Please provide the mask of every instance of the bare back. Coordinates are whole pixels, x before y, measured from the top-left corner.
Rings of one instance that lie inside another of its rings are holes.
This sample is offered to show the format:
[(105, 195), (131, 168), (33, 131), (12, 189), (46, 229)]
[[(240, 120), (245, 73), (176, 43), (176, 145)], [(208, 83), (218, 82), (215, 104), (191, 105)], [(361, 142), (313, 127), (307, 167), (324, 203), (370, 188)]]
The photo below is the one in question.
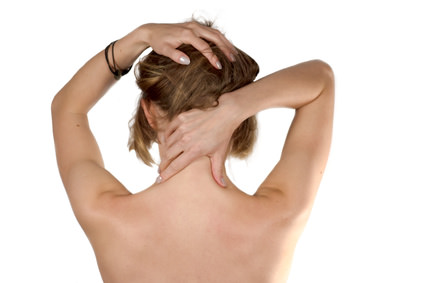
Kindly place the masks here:
[[(326, 164), (331, 140), (334, 96), (333, 72), (325, 62), (314, 60), (283, 69), (231, 93), (221, 95), (219, 105), (212, 111), (202, 111), (204, 119), (196, 119), (205, 123), (192, 128), (195, 132), (199, 129), (208, 129), (202, 136), (202, 141), (214, 141), (216, 137), (228, 131), (222, 131), (230, 121), (241, 121), (265, 109), (276, 107), (289, 107), (297, 110), (286, 139), (280, 159), (254, 196), (245, 195), (227, 180), (228, 186), (224, 188), (218, 186), (211, 175), (214, 155), (202, 154), (198, 146), (192, 146), (188, 138), (182, 137), (177, 144), (183, 144), (197, 151), (199, 161), (193, 162), (166, 181), (133, 195), (110, 173), (105, 169), (100, 150), (90, 129), (87, 113), (113, 83), (114, 78), (105, 64), (105, 52), (100, 52), (85, 64), (55, 97), (52, 103), (52, 117), (54, 138), (59, 171), (75, 214), (94, 248), (102, 278), (106, 283), (171, 282), (286, 282), (295, 245), (311, 210)], [(128, 50), (125, 66), (149, 46), (144, 44), (134, 52), (134, 39), (147, 34), (138, 29), (122, 39), (120, 50)], [(178, 157), (167, 168), (176, 168), (176, 162), (191, 152), (184, 149), (176, 150)], [(218, 115), (216, 119), (208, 119), (209, 115)], [(183, 119), (183, 123), (190, 123), (190, 119)]]
[(249, 196), (232, 185), (225, 189), (218, 187), (212, 179), (206, 182), (202, 180), (180, 186), (172, 179), (162, 184), (155, 185), (135, 195), (119, 196), (104, 195), (99, 201), (99, 210), (86, 222), (88, 229), (83, 226), (94, 248), (104, 283), (126, 282), (284, 282), (287, 277), (294, 247), (300, 231), (300, 227), (281, 218), (276, 217), (276, 201), (264, 196)]

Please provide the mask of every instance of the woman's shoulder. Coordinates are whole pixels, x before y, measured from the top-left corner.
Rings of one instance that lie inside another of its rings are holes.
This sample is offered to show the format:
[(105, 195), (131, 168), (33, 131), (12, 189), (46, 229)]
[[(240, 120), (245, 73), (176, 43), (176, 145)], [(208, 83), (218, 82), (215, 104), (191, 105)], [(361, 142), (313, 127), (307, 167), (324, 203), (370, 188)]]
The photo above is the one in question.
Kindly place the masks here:
[(264, 189), (259, 193), (252, 195), (247, 194), (242, 190), (232, 184), (227, 188), (207, 188), (201, 184), (196, 188), (168, 186), (164, 184), (152, 186), (136, 194), (118, 195), (105, 195), (100, 198), (95, 210), (87, 216), (88, 225), (105, 227), (113, 225), (127, 225), (135, 227), (134, 225), (147, 225), (152, 228), (155, 223), (168, 223), (168, 226), (174, 226), (176, 222), (184, 226), (195, 224), (199, 227), (213, 223), (220, 225), (232, 227), (248, 231), (270, 227), (278, 228), (284, 226), (290, 222), (292, 216), (289, 212), (282, 197), (278, 191)]

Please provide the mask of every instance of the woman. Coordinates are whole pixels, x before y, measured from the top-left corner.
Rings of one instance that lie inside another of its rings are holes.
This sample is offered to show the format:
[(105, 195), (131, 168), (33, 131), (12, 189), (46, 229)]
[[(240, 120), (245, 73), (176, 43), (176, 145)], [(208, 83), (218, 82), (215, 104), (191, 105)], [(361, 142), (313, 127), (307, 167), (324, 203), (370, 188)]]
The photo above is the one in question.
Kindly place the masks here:
[[(286, 282), (295, 245), (307, 220), (326, 164), (331, 140), (334, 95), (333, 76), (330, 66), (320, 61), (311, 61), (284, 69), (251, 83), (258, 71), (256, 64), (249, 56), (234, 48), (221, 33), (210, 27), (192, 22), (172, 25), (153, 24), (143, 25), (96, 55), (84, 65), (56, 96), (52, 103), (53, 127), (59, 170), (75, 214), (94, 248), (103, 282)], [(155, 184), (140, 193), (132, 194), (104, 168), (100, 152), (88, 124), (87, 113), (117, 79), (128, 71), (133, 62), (149, 45), (155, 51), (137, 66), (138, 83), (142, 90), (140, 108), (133, 121), (129, 145), (146, 164), (151, 162), (148, 149), (152, 142), (158, 142), (161, 157), (160, 176)], [(227, 177), (224, 168), (224, 161), (228, 154), (244, 156), (250, 152), (255, 135), (255, 113), (273, 107), (286, 107), (295, 109), (296, 113), (286, 139), (280, 160), (253, 196), (243, 193)], [(196, 85), (206, 87), (201, 92), (186, 80), (196, 81), (196, 74), (205, 78)], [(179, 97), (190, 91), (196, 99), (191, 96)]]

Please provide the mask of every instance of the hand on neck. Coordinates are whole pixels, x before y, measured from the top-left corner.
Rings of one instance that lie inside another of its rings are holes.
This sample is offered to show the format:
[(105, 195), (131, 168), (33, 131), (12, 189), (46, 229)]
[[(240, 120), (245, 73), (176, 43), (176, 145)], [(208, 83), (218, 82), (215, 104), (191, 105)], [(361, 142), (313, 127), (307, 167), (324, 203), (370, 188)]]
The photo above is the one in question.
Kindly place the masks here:
[[(193, 161), (187, 166), (180, 171), (172, 177), (165, 181), (160, 183), (177, 184), (198, 185), (210, 185), (220, 187), (214, 179), (212, 174), (211, 163), (211, 159), (207, 156), (203, 156)], [(164, 152), (164, 148), (159, 143), (158, 146), (160, 156), (163, 156)], [(226, 183), (230, 185), (231, 182), (224, 171), (224, 179)], [(222, 168), (225, 168), (224, 163)]]

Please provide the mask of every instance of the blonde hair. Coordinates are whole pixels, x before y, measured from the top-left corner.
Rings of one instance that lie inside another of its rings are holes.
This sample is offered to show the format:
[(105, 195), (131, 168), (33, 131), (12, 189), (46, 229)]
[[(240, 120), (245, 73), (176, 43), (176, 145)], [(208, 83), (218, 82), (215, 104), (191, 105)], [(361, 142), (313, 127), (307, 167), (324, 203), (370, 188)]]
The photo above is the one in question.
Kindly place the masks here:
[[(253, 82), (259, 71), (259, 66), (250, 56), (238, 49), (235, 62), (230, 62), (216, 45), (207, 41), (214, 53), (219, 59), (222, 65), (222, 70), (215, 69), (203, 54), (190, 45), (182, 45), (178, 49), (188, 55), (191, 63), (187, 65), (181, 65), (176, 63), (169, 58), (152, 51), (136, 65), (136, 82), (142, 92), (136, 111), (129, 124), (130, 134), (128, 145), (130, 150), (134, 150), (139, 158), (150, 167), (154, 162), (149, 152), (153, 142), (157, 142), (157, 132), (151, 127), (141, 106), (141, 98), (148, 103), (154, 103), (166, 114), (165, 118), (170, 121), (180, 113), (196, 108), (203, 109), (217, 106), (219, 97), (223, 94), (235, 90)], [(230, 155), (239, 158), (246, 158), (251, 152), (256, 138), (257, 124), (255, 115), (242, 122), (232, 135), (230, 142)]]

